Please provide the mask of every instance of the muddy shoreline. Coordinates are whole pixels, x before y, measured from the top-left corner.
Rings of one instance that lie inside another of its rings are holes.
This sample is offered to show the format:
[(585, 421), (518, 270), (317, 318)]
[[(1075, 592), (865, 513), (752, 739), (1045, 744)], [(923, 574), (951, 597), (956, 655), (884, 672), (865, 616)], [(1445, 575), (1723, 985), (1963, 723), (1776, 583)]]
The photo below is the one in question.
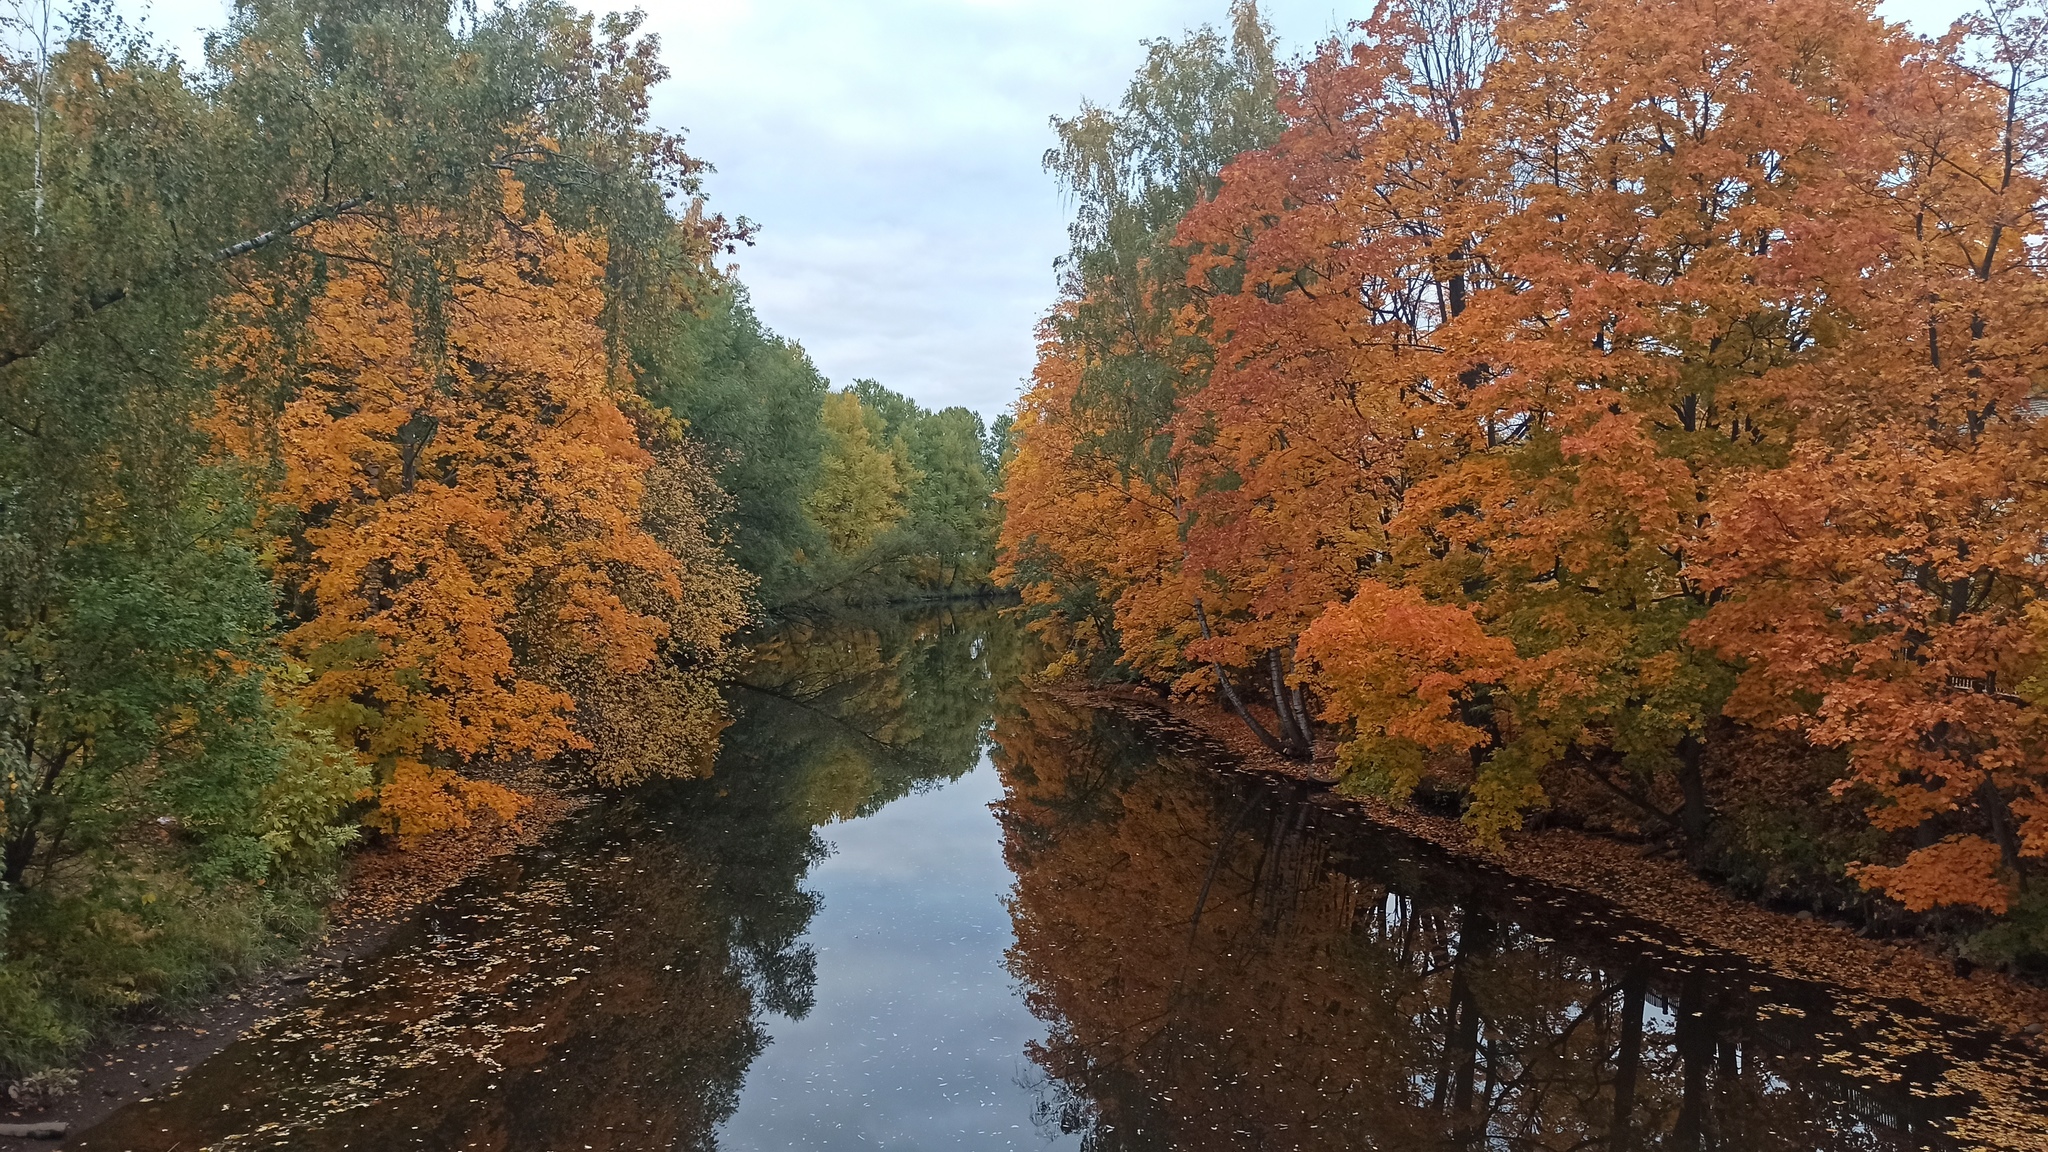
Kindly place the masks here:
[(356, 853), (322, 932), (308, 941), (298, 957), (245, 983), (227, 986), (201, 1003), (181, 1011), (138, 1015), (80, 1057), (77, 1082), (62, 1098), (43, 1108), (25, 1107), (0, 1100), (0, 1124), (64, 1124), (68, 1131), (64, 1137), (32, 1138), (0, 1136), (0, 1152), (60, 1148), (120, 1108), (165, 1090), (192, 1068), (234, 1042), (253, 1025), (299, 1001), (311, 979), (373, 953), (422, 906), (457, 885), (490, 862), (537, 841), (587, 801), (561, 792), (524, 790), (532, 799), (517, 823), (469, 829), (408, 846), (381, 843)]
[[(1550, 828), (1508, 834), (1505, 852), (1482, 851), (1461, 821), (1332, 791), (1321, 799), (1462, 856), (1485, 861), (1516, 875), (1607, 900), (1624, 911), (1723, 951), (1739, 954), (1784, 976), (1832, 984), (1874, 997), (1912, 1000), (1936, 1011), (1978, 1020), (2048, 1058), (2048, 991), (1986, 968), (1959, 976), (1952, 960), (1917, 941), (1869, 939), (1843, 923), (1778, 912), (1742, 899), (1694, 873), (1685, 864), (1635, 844), (1572, 829)], [(1080, 705), (1162, 717), (1193, 729), (1249, 771), (1331, 785), (1334, 781), (1334, 746), (1320, 740), (1313, 761), (1293, 761), (1270, 752), (1222, 707), (1167, 699), (1140, 689), (1064, 685), (1051, 688), (1051, 694)]]

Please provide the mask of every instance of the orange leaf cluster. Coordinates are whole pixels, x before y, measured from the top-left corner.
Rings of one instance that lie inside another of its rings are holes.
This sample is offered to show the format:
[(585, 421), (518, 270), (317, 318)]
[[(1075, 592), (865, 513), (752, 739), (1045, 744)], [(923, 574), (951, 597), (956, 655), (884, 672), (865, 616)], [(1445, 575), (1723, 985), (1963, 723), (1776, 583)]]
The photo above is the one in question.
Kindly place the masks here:
[[(579, 686), (645, 674), (677, 643), (719, 648), (739, 615), (739, 582), (711, 572), (710, 611), (678, 615), (687, 588), (707, 583), (648, 529), (647, 480), (656, 462), (611, 391), (603, 312), (603, 242), (559, 232), (547, 215), (526, 216), (518, 183), (506, 180), (503, 208), (480, 227), (429, 214), (323, 224), (311, 234), (308, 258), (247, 286), (233, 301), (213, 359), (232, 381), (215, 422), (221, 439), (242, 456), (275, 465), (274, 502), (290, 515), (278, 562), (291, 620), (287, 646), (309, 670), (301, 695), (308, 710), (380, 768), (374, 823), (409, 835), (465, 824), (474, 812), (517, 813), (517, 795), (461, 773), (482, 759), (547, 758), (593, 745), (576, 723)], [(707, 548), (694, 564), (723, 563)]]
[(2048, 414), (2048, 283), (2038, 267), (2048, 153), (2029, 97), (2042, 18), (2005, 3), (1977, 28), (1920, 40), (1852, 0), (1483, 0), (1447, 5), (1392, 1), (1304, 65), (1281, 101), (1289, 126), (1273, 148), (1240, 156), (1179, 226), (1199, 307), (1182, 324), (1211, 351), (1205, 377), (1176, 401), (1164, 481), (1138, 492), (1079, 452), (1069, 341), (1051, 340), (1018, 416), (1022, 444), (1009, 480), (1011, 570), (1039, 606), (1080, 602), (1068, 581), (1109, 591), (1126, 660), (1151, 676), (1214, 662), (1241, 669), (1299, 640), (1302, 683), (1355, 735), (1343, 761), (1354, 779), (1401, 793), (1435, 768), (1477, 762), (1470, 820), (1490, 835), (1544, 801), (1541, 772), (1585, 770), (1654, 812), (1656, 794), (1684, 797), (1673, 824), (1704, 826), (1700, 750), (1738, 724), (1778, 727), (1849, 755), (1838, 792), (1920, 847), (1899, 867), (1864, 866), (1861, 879), (1917, 908), (1952, 902), (2002, 909), (2014, 876), (2048, 848), (2048, 732), (2042, 721)]

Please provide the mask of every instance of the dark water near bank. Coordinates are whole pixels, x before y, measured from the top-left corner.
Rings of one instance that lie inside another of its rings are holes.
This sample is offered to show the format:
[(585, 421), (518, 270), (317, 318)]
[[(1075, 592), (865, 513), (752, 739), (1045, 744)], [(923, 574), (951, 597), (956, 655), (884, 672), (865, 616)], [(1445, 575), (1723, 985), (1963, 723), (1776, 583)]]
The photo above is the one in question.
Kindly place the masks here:
[(1014, 637), (993, 615), (973, 613), (836, 622), (784, 635), (761, 649), (714, 775), (610, 800), (436, 904), (378, 954), (313, 985), (304, 1003), (70, 1144), (87, 1149), (791, 1149), (1724, 1149), (1734, 1152), (2048, 1146), (2048, 1073), (2027, 1055), (1962, 1023), (1782, 979), (1563, 893), (1507, 877), (1360, 822), (1306, 790), (1226, 771), (1200, 740), (1155, 718), (1074, 707), (1021, 686)]

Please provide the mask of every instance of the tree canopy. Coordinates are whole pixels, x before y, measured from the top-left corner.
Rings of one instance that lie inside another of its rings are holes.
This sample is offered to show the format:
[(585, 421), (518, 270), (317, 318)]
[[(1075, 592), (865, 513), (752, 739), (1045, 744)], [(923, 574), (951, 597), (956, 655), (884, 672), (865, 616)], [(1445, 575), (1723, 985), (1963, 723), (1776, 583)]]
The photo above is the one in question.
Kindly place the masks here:
[[(1260, 87), (1210, 32), (1156, 47), (1120, 112), (1086, 108), (1050, 164), (1077, 193), (1074, 269), (1043, 331), (1038, 373), (1017, 411), (1000, 568), (1072, 668), (1119, 669), (1187, 691), (1213, 687), (1275, 750), (1307, 756), (1321, 721), (1337, 730), (1345, 786), (1395, 797), (1448, 790), (1484, 843), (1543, 811), (1679, 837), (1696, 860), (1726, 872), (1782, 875), (1795, 855), (1843, 900), (1885, 896), (1908, 912), (1955, 906), (1997, 913), (2043, 899), (2038, 862), (2048, 849), (2040, 710), (2043, 370), (2039, 11), (2000, 1), (1936, 38), (1917, 37), (1852, 0), (1574, 0), (1568, 3), (1389, 2), (1278, 77), (1277, 121), (1182, 150), (1230, 118), (1206, 113), (1177, 132), (1147, 133), (1183, 109), (1243, 108)], [(1173, 99), (1163, 70), (1192, 57), (1204, 96)], [(1761, 776), (1739, 761), (1813, 766)], [(1133, 242), (1108, 222), (1146, 219)]]

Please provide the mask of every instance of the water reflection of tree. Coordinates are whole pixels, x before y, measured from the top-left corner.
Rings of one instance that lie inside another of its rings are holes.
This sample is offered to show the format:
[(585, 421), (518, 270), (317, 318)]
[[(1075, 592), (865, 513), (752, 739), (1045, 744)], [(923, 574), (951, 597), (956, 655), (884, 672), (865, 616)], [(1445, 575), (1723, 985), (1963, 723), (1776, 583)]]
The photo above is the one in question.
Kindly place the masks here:
[(757, 646), (736, 695), (743, 709), (764, 721), (788, 761), (803, 765), (806, 816), (816, 824), (866, 815), (916, 789), (956, 779), (974, 767), (991, 722), (997, 678), (1012, 676), (1015, 639), (992, 610), (979, 609), (912, 615), (887, 610), (846, 612), (790, 625)]
[(1011, 652), (1004, 629), (989, 612), (839, 618), (768, 638), (734, 698), (734, 720), (710, 778), (656, 782), (612, 801), (558, 833), (542, 855), (509, 860), (464, 895), (444, 901), (359, 973), (197, 1071), (179, 1095), (127, 1110), (88, 1137), (87, 1148), (289, 1147), (317, 1152), (353, 1148), (715, 1149), (717, 1128), (734, 1111), (747, 1070), (767, 1043), (767, 1013), (801, 1017), (813, 1006), (817, 959), (803, 939), (818, 906), (801, 882), (824, 852), (817, 825), (872, 811), (902, 794), (972, 769), (989, 725), (993, 677)]
[(1490, 875), (1330, 826), (1339, 816), (1157, 753), (1157, 741), (1115, 718), (1026, 693), (1002, 708), (995, 732), (1006, 856), (1017, 874), (1011, 965), (1050, 1038), (1032, 1053), (1051, 1078), (1044, 1109), (1047, 1125), (1083, 1134), (1087, 1149), (1322, 1148), (1636, 1150), (1867, 1150), (1921, 1147), (1929, 1124), (1905, 1089), (1864, 1090), (1818, 1063), (1832, 1043), (1870, 1061), (1884, 1039), (1813, 1004), (1807, 1020), (1770, 1017), (1744, 975), (1646, 943), (1572, 927), (1577, 916)]

